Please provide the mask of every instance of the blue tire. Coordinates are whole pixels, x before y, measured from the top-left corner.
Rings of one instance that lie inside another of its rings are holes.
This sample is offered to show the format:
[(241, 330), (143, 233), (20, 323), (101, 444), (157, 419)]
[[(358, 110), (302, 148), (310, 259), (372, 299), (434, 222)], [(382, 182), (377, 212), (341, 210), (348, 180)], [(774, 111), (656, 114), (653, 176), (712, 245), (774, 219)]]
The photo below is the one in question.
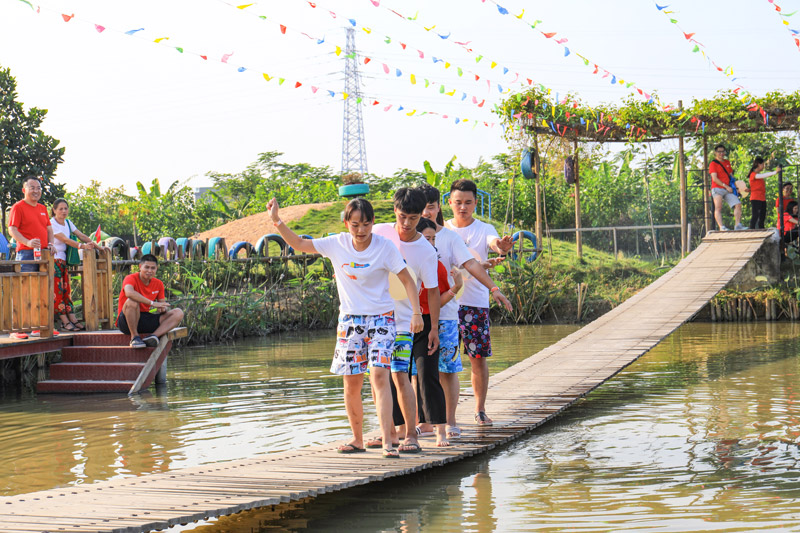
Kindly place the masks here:
[(189, 238), (178, 238), (176, 242), (178, 249), (178, 254), (180, 259), (189, 258), (191, 254), (193, 239)]
[(255, 247), (257, 255), (265, 257), (269, 256), (268, 246), (271, 241), (279, 245), (281, 256), (287, 255), (287, 245), (284, 239), (279, 234), (267, 234), (260, 238)]
[(248, 242), (244, 241), (239, 241), (233, 245), (229, 251), (229, 259), (236, 259), (240, 251), (245, 250), (245, 256), (248, 258), (252, 257), (255, 253), (255, 247)]
[[(526, 239), (530, 241), (532, 248), (537, 249), (537, 242), (535, 234), (529, 231), (519, 231), (512, 235), (513, 242), (516, 243), (519, 239), (523, 239), (523, 241)], [(535, 260), (538, 254), (537, 250), (532, 252), (522, 252), (522, 255), (531, 254), (527, 256), (527, 262), (531, 262)], [(511, 258), (515, 260), (518, 258), (518, 253), (512, 248)]]
[(214, 237), (209, 240), (208, 247), (208, 254), (207, 256), (209, 260), (220, 258), (224, 260), (228, 258), (228, 252), (224, 237)]
[(342, 185), (338, 189), (339, 195), (343, 197), (350, 198), (354, 197), (363, 196), (369, 193), (370, 189), (368, 184), (361, 183), (361, 184)]
[(206, 241), (202, 240), (194, 240), (191, 247), (190, 258), (193, 260), (204, 260), (207, 253), (207, 245)]

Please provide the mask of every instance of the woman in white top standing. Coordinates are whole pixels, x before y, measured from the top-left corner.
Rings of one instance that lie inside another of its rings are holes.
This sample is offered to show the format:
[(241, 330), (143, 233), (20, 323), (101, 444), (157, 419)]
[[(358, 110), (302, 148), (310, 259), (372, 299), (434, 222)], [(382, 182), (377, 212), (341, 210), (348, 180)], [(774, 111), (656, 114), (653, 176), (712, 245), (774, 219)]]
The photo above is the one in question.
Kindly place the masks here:
[(382, 437), (384, 458), (399, 458), (398, 450), (391, 446), (392, 414), (392, 398), (390, 390), (390, 376), (396, 331), (394, 313), (395, 303), (389, 292), (389, 273), (396, 274), (404, 286), (416, 314), (412, 318), (412, 332), (422, 331), (423, 325), (415, 281), (411, 277), (400, 253), (391, 241), (378, 235), (373, 235), (374, 211), (368, 200), (358, 198), (351, 200), (346, 207), (343, 220), (348, 232), (317, 239), (302, 239), (280, 220), (278, 202), (273, 198), (268, 202), (267, 209), (276, 227), (289, 246), (301, 253), (318, 253), (330, 259), (336, 274), (336, 281), (340, 302), (337, 342), (331, 367), (332, 373), (344, 376), (344, 396), (346, 409), (353, 436), (349, 442), (338, 447), (338, 452), (348, 454), (366, 451), (363, 440), (363, 408), (361, 394), (364, 373), (369, 369), (370, 380), (374, 394)]
[[(68, 331), (77, 331), (84, 330), (85, 326), (79, 322), (73, 311), (73, 306), (71, 298), (71, 289), (66, 256), (67, 246), (79, 249), (93, 249), (97, 247), (91, 239), (76, 228), (72, 222), (67, 219), (69, 212), (69, 205), (65, 199), (59, 198), (53, 204), (51, 208), (51, 224), (53, 229), (55, 250), (54, 263), (55, 274), (54, 285), (55, 300), (54, 311), (61, 321), (61, 329)], [(78, 240), (70, 239), (70, 234), (74, 235)]]

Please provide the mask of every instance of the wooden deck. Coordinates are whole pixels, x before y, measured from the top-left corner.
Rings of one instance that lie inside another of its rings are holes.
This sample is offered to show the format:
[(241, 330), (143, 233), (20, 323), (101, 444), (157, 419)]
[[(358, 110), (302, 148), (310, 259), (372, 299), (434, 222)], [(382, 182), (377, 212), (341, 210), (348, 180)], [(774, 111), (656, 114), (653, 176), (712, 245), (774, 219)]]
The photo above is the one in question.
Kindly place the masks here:
[[(486, 451), (522, 436), (550, 419), (623, 369), (696, 314), (747, 262), (773, 232), (767, 231), (712, 233), (690, 256), (647, 288), (597, 320), (542, 351), (491, 378), (487, 407), (496, 424), (488, 429), (464, 424), (464, 436), (451, 448), (435, 449), (430, 438), (422, 440), (424, 452), (418, 455), (401, 455), (401, 459), (385, 460), (377, 450), (355, 455), (338, 455), (330, 444), (164, 473), (0, 498), (0, 523), (4, 532), (148, 531), (269, 505), (274, 505), (439, 466)], [(472, 419), (473, 399), (466, 395), (459, 406), (460, 420)]]

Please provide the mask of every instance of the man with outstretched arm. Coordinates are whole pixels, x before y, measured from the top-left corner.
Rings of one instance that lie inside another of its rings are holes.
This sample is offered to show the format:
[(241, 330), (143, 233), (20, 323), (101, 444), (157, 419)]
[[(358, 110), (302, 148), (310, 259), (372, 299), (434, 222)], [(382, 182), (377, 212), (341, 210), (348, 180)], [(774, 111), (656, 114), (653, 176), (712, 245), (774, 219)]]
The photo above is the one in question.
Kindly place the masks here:
[[(485, 405), (489, 381), (488, 358), (492, 355), (490, 335), (489, 304), (489, 296), (499, 292), (499, 288), (491, 282), (491, 289), (474, 277), (465, 281), (463, 293), (459, 299), (459, 331), (465, 352), (469, 357), (471, 365), (471, 379), (476, 405), (475, 421), (480, 425), (492, 425), (492, 420), (486, 413)], [(460, 236), (470, 250), (474, 251), (481, 263), (486, 262), (490, 250), (502, 255), (508, 254), (514, 244), (510, 236), (499, 237), (494, 227), (473, 217), (477, 202), (477, 187), (471, 180), (459, 179), (451, 184), (449, 203), (453, 211), (453, 218), (445, 222), (445, 227), (454, 231)], [(506, 308), (511, 307), (505, 300)]]
[[(121, 332), (131, 336), (130, 347), (135, 348), (154, 347), (158, 345), (161, 336), (179, 325), (184, 315), (181, 309), (170, 309), (170, 304), (166, 302), (163, 282), (155, 277), (158, 267), (157, 258), (151, 254), (146, 254), (140, 259), (139, 272), (128, 275), (124, 278), (121, 291), (119, 296), (117, 324)], [(149, 313), (151, 308), (156, 309), (159, 313)], [(143, 339), (140, 334), (146, 335)]]

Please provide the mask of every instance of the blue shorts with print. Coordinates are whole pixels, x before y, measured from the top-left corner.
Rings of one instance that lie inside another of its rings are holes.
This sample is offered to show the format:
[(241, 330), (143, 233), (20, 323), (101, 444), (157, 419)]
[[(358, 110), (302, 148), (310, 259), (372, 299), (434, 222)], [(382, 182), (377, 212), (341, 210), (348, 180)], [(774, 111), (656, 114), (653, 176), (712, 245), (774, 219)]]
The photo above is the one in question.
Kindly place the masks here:
[(391, 360), (391, 372), (396, 373), (408, 373), (411, 365), (411, 356), (413, 341), (413, 334), (409, 332), (397, 332), (394, 347), (394, 351)]
[(395, 346), (395, 324), (393, 311), (382, 315), (340, 315), (337, 331), (337, 343), (330, 371), (334, 374), (341, 375), (353, 375), (366, 373), (370, 366), (385, 368), (392, 368), (392, 356)]
[(459, 320), (439, 320), (439, 348), (440, 352), (439, 369), (439, 373), (456, 373), (462, 371), (463, 369), (459, 348)]

